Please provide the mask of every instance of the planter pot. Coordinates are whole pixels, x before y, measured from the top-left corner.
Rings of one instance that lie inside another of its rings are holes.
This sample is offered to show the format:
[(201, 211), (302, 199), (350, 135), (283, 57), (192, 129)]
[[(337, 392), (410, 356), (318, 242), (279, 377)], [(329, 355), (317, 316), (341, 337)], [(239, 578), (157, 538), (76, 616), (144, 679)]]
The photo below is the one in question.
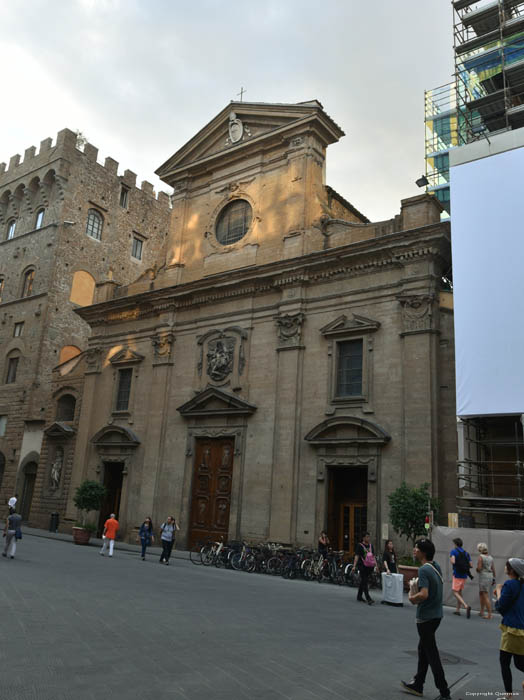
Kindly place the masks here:
[(81, 545), (88, 545), (91, 534), (91, 531), (81, 527), (74, 526), (72, 529), (74, 543)]
[(418, 576), (419, 567), (414, 566), (402, 565), (398, 565), (398, 572), (403, 575), (404, 579), (404, 590), (407, 591), (409, 590), (409, 581), (413, 578)]

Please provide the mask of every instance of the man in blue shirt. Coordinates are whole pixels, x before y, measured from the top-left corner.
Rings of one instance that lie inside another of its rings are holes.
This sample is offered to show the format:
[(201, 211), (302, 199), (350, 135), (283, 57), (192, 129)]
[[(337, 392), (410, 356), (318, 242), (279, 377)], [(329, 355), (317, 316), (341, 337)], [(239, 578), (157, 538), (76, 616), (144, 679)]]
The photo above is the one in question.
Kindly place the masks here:
[(450, 700), (451, 696), (444, 673), (435, 638), (435, 634), (443, 616), (443, 578), (440, 566), (433, 561), (435, 550), (434, 544), (428, 539), (423, 538), (416, 541), (414, 551), (414, 556), (420, 564), (418, 579), (414, 578), (410, 581), (409, 600), (413, 605), (417, 605), (416, 619), (419, 638), (418, 651), (418, 662), (417, 673), (410, 682), (401, 681), (401, 687), (405, 692), (421, 697), (428, 669), (431, 667), (435, 683), (440, 693), (438, 700)]
[(453, 569), (452, 588), (452, 592), (457, 602), (457, 606), (454, 615), (460, 615), (461, 606), (466, 609), (466, 615), (469, 620), (471, 613), (471, 607), (467, 604), (462, 596), (462, 592), (464, 588), (466, 580), (470, 574), (470, 569), (472, 566), (470, 554), (463, 549), (463, 542), (461, 538), (456, 538), (452, 540), (456, 547), (450, 551), (450, 559)]

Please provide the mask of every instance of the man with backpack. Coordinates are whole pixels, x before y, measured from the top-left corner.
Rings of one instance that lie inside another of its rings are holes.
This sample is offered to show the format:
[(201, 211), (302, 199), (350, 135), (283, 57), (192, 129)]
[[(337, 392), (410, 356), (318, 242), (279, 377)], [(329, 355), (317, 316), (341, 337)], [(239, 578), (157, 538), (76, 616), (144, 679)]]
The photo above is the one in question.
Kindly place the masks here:
[(353, 569), (358, 570), (360, 578), (360, 583), (357, 596), (357, 600), (361, 602), (367, 602), (369, 606), (375, 604), (369, 593), (369, 577), (377, 565), (373, 547), (370, 540), (370, 533), (366, 532), (361, 541), (356, 548)]
[(463, 600), (462, 593), (467, 577), (473, 578), (470, 572), (472, 565), (470, 554), (463, 549), (463, 542), (461, 538), (456, 538), (452, 540), (456, 547), (450, 551), (450, 559), (453, 569), (452, 592), (457, 602), (457, 607), (454, 615), (460, 615), (460, 610), (463, 606), (466, 610), (466, 616), (469, 620), (471, 613), (471, 607)]

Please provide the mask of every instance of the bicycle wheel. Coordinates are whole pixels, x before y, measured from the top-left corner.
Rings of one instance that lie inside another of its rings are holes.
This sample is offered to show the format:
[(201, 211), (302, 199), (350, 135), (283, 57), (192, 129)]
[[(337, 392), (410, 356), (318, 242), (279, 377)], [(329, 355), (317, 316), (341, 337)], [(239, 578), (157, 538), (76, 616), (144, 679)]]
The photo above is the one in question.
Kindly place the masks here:
[(302, 573), (303, 577), (306, 581), (310, 581), (312, 578), (312, 567), (313, 563), (311, 559), (306, 559), (302, 564)]
[(215, 547), (205, 547), (201, 554), (202, 564), (205, 566), (210, 566), (214, 563), (216, 550)]
[(277, 557), (272, 557), (268, 560), (266, 570), (267, 568), (267, 573), (274, 575), (278, 575), (280, 573), (282, 564), (281, 560)]
[(190, 554), (190, 560), (193, 564), (197, 565), (201, 565), (202, 563), (201, 554), (202, 546), (200, 545), (196, 545), (191, 549)]
[(237, 552), (231, 556), (230, 562), (232, 567), (232, 568), (238, 571), (242, 570), (243, 562), (243, 556), (242, 552)]
[(251, 573), (255, 571), (256, 565), (256, 560), (255, 555), (254, 555), (250, 553), (246, 555), (243, 565), (243, 569), (248, 572)]

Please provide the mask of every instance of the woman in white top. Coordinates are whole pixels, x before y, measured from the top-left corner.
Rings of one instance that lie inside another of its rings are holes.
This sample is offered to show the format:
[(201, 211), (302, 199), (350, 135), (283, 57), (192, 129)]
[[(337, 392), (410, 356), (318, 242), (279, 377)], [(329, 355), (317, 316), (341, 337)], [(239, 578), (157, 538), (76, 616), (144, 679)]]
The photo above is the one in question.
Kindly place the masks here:
[[(480, 609), (479, 616), (488, 619), (492, 619), (492, 613), (490, 595), (492, 586), (495, 581), (495, 570), (493, 561), (493, 557), (489, 555), (488, 548), (485, 543), (480, 543), (476, 546), (479, 553), (476, 569), (478, 573), (479, 591)], [(484, 609), (487, 613), (487, 616), (484, 616)]]
[(160, 558), (160, 562), (169, 565), (169, 560), (175, 539), (176, 532), (179, 528), (173, 516), (168, 516), (167, 520), (160, 526), (161, 536), (162, 552)]

